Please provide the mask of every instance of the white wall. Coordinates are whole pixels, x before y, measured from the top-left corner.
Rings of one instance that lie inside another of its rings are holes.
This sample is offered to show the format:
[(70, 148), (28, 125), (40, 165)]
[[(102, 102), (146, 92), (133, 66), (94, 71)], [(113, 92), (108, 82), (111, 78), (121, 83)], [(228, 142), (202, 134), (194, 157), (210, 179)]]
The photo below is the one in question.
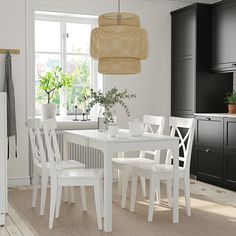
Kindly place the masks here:
[[(144, 0), (127, 0), (121, 2), (121, 11), (128, 11), (136, 13), (141, 17), (141, 26), (148, 30), (150, 47), (148, 59), (142, 62), (142, 71), (139, 75), (121, 76), (106, 76), (110, 78), (105, 78), (105, 90), (115, 86), (121, 89), (127, 88), (130, 93), (135, 93), (137, 98), (129, 103), (132, 115), (129, 119), (132, 119), (136, 117), (141, 118), (143, 114), (164, 114), (167, 118), (170, 114), (170, 58), (171, 50), (170, 46), (171, 39), (170, 35), (171, 31), (171, 18), (169, 12), (184, 5), (171, 2), (167, 3), (156, 3), (152, 1)], [(19, 157), (16, 159), (11, 158), (8, 162), (8, 176), (13, 179), (29, 177), (28, 150), (28, 142), (27, 131), (24, 125), (26, 117), (26, 105), (27, 101), (26, 88), (26, 29), (25, 25), (26, 13), (26, 4), (30, 3), (34, 6), (39, 6), (43, 7), (46, 3), (51, 9), (63, 10), (67, 12), (72, 12), (98, 15), (105, 12), (117, 11), (117, 0), (111, 0), (46, 0), (0, 0), (0, 25), (1, 31), (0, 44), (0, 48), (17, 48), (21, 50), (20, 55), (13, 56), (12, 69), (13, 67), (13, 77), (15, 88), (18, 137), (18, 151)], [(4, 74), (4, 56), (0, 55), (0, 92), (2, 88)], [(120, 126), (126, 127), (128, 119), (123, 113), (118, 111), (118, 118)]]
[[(0, 0), (0, 26), (1, 30), (0, 43), (0, 48), (13, 48), (20, 49), (20, 55), (12, 55), (12, 65), (13, 79), (15, 88), (16, 108), (17, 127), (18, 135), (18, 158), (16, 159), (11, 157), (8, 161), (8, 177), (13, 178), (20, 177), (26, 179), (29, 175), (28, 152), (27, 154), (28, 146), (28, 141), (27, 131), (24, 125), (24, 122), (26, 118), (26, 76), (25, 69), (26, 65), (25, 60), (25, 0)], [(3, 86), (4, 70), (4, 63), (5, 55), (0, 55), (0, 91), (2, 91)]]

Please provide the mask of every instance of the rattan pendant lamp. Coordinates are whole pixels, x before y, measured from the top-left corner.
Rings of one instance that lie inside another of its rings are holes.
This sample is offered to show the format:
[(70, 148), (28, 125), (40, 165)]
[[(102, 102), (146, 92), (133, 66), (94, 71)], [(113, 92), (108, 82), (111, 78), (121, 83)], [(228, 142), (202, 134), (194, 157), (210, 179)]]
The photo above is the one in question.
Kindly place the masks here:
[(106, 74), (118, 75), (127, 74), (135, 74), (140, 73), (141, 69), (141, 65), (140, 60), (146, 59), (148, 55), (148, 36), (146, 30), (140, 27), (140, 20), (138, 15), (130, 13), (126, 13), (120, 12), (120, 0), (118, 0), (118, 12), (114, 13), (106, 13), (99, 16), (98, 21), (99, 27), (93, 29), (91, 33), (90, 44), (90, 53), (92, 58), (98, 60), (98, 69), (99, 73)]

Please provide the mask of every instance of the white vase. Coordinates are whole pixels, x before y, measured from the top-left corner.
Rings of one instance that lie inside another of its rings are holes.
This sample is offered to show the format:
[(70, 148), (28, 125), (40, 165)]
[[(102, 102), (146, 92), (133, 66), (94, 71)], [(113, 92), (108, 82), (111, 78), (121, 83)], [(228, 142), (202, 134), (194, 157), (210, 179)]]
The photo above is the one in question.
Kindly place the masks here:
[(50, 104), (41, 104), (41, 110), (42, 120), (51, 119), (55, 119), (56, 117), (56, 104), (48, 103)]

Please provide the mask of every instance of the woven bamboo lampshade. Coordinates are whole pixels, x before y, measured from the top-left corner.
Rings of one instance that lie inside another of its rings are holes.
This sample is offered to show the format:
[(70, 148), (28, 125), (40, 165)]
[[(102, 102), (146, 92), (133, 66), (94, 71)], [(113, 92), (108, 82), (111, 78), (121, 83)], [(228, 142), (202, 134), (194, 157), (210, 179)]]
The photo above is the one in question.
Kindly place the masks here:
[(139, 16), (131, 13), (124, 13), (118, 12), (116, 13), (107, 13), (100, 16), (98, 20), (99, 27), (92, 30), (91, 34), (90, 49), (90, 53), (92, 57), (98, 61), (98, 71), (103, 74), (112, 74), (116, 75), (121, 74), (135, 74), (141, 72), (141, 65), (140, 60), (147, 58), (148, 54), (148, 36), (146, 30), (140, 27), (140, 21)]

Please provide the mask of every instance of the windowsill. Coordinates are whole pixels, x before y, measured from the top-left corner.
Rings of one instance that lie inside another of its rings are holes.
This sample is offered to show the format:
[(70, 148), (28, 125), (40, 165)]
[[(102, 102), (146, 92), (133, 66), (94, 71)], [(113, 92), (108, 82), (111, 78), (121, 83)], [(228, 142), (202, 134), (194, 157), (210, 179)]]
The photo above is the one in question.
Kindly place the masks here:
[[(82, 121), (80, 116), (78, 121), (76, 121), (72, 120), (76, 117), (70, 115), (65, 118), (61, 118), (60, 116), (56, 116), (57, 125), (57, 129), (62, 130), (73, 130), (82, 129), (97, 129), (98, 127), (98, 122), (99, 121), (95, 120)], [(37, 116), (36, 118), (40, 118), (41, 120), (41, 116)]]
[(97, 120), (95, 121), (96, 120), (83, 121), (79, 120), (79, 121), (68, 120), (57, 118), (57, 129), (75, 129), (97, 129), (98, 124)]

